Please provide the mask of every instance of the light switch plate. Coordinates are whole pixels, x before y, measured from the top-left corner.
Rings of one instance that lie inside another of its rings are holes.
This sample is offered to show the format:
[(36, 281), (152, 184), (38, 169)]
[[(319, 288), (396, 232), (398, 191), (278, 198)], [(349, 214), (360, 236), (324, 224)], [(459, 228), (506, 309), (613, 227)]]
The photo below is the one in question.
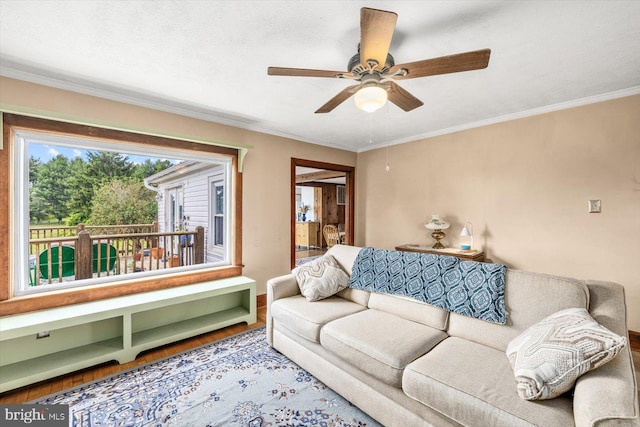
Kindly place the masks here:
[(600, 213), (601, 211), (601, 200), (589, 200), (589, 204), (588, 208), (589, 208), (588, 212), (591, 213)]

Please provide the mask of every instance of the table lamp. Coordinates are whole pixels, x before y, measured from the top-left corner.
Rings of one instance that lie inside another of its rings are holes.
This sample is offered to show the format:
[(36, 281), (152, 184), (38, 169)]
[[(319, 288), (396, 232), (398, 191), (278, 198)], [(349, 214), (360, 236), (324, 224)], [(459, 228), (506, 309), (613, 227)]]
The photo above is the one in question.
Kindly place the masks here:
[(467, 237), (470, 239), (465, 239), (461, 244), (461, 249), (467, 251), (473, 250), (474, 245), (473, 234), (473, 226), (471, 222), (466, 222), (461, 232), (460, 237)]
[(431, 219), (428, 223), (424, 224), (427, 229), (433, 230), (431, 235), (436, 241), (435, 245), (431, 248), (438, 249), (444, 249), (444, 245), (440, 241), (445, 237), (445, 233), (442, 230), (449, 228), (450, 224), (440, 217), (440, 215), (432, 215)]

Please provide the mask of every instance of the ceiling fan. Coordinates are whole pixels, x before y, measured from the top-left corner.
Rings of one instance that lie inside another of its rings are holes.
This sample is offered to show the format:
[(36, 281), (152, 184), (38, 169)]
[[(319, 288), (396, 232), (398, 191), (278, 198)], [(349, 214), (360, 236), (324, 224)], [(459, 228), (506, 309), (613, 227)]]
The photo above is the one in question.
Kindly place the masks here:
[(410, 111), (423, 105), (421, 101), (392, 81), (487, 68), (490, 56), (490, 49), (485, 49), (396, 65), (393, 56), (388, 52), (397, 20), (397, 13), (369, 8), (361, 8), (361, 36), (358, 53), (350, 58), (347, 72), (309, 69), (274, 67), (268, 67), (268, 75), (339, 78), (355, 80), (358, 84), (347, 87), (318, 109), (315, 113), (327, 113), (355, 94), (355, 105), (364, 111), (372, 112), (383, 106), (387, 99), (405, 111)]

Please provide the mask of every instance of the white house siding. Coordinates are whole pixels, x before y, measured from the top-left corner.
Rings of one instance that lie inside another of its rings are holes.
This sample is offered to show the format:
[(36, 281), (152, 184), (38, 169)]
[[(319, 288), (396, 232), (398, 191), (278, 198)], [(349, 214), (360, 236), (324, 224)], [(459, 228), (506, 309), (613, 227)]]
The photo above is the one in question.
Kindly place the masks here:
[(224, 179), (224, 169), (222, 165), (177, 176), (173, 179), (168, 179), (158, 186), (159, 190), (163, 196), (162, 200), (158, 202), (158, 227), (160, 232), (165, 232), (168, 228), (167, 223), (170, 197), (168, 192), (178, 187), (182, 187), (183, 193), (183, 213), (186, 218), (185, 225), (187, 231), (194, 231), (199, 225), (205, 228), (205, 262), (213, 262), (222, 260), (220, 253), (211, 249), (209, 232), (211, 225), (209, 215), (209, 208), (212, 202), (209, 187), (210, 182)]

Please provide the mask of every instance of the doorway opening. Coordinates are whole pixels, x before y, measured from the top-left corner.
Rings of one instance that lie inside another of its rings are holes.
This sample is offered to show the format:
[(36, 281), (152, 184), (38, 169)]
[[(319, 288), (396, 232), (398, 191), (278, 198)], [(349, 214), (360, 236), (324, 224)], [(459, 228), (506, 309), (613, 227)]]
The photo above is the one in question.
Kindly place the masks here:
[(328, 240), (322, 230), (328, 225), (337, 227), (339, 243), (352, 245), (354, 241), (354, 209), (355, 171), (354, 167), (301, 159), (292, 158), (291, 165), (291, 268), (296, 267), (296, 260), (300, 263), (323, 254), (337, 241), (330, 236)]

